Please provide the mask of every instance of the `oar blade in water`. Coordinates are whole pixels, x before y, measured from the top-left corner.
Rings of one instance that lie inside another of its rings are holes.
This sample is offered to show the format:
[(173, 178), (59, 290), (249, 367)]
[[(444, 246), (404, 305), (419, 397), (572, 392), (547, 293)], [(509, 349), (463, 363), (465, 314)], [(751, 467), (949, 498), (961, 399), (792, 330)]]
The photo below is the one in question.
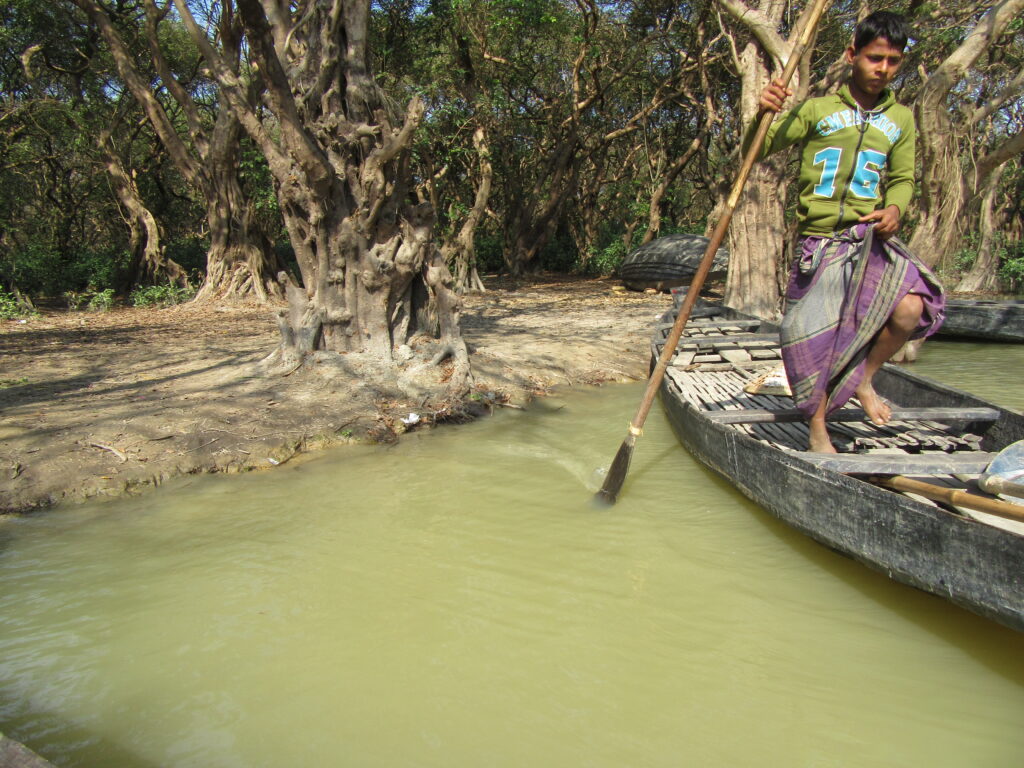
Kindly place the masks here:
[(604, 506), (610, 506), (614, 504), (621, 489), (628, 471), (636, 439), (635, 435), (631, 432), (624, 440), (614, 458), (601, 488), (595, 496), (595, 501)]

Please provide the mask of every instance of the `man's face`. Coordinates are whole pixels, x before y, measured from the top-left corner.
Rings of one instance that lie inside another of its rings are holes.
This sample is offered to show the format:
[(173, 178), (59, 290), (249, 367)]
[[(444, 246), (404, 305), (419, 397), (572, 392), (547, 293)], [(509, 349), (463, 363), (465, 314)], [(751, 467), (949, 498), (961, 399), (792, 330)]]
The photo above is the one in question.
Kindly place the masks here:
[(903, 52), (894, 47), (886, 38), (877, 38), (857, 51), (851, 46), (847, 49), (847, 58), (853, 68), (852, 81), (863, 93), (877, 97), (888, 85), (896, 74), (904, 58)]

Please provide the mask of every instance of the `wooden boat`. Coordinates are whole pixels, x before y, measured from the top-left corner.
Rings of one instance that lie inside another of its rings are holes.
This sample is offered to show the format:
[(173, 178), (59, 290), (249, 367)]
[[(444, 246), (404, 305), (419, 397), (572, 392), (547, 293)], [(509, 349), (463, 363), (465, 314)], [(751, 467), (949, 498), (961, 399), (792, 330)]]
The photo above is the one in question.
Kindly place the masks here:
[(1024, 300), (975, 300), (949, 299), (946, 305), (946, 319), (938, 333), (942, 336), (1024, 343)]
[[(650, 241), (626, 256), (619, 268), (619, 275), (627, 289), (642, 291), (651, 288), (660, 291), (667, 291), (675, 287), (689, 285), (709, 243), (708, 238), (693, 234), (672, 234)], [(709, 278), (714, 279), (724, 277), (728, 262), (728, 251), (721, 247), (716, 255)]]
[[(732, 482), (742, 493), (797, 530), (903, 583), (925, 590), (1015, 629), (1024, 632), (1024, 521), (1024, 506), (1008, 505), (1021, 511), (1020, 521), (949, 506), (879, 486), (894, 475), (923, 481), (944, 494), (955, 488), (976, 490), (976, 482), (1000, 450), (1024, 438), (1024, 415), (889, 365), (875, 377), (875, 389), (893, 405), (893, 420), (882, 428), (869, 423), (855, 401), (830, 417), (830, 432), (840, 454), (806, 453), (807, 427), (789, 396), (745, 392), (763, 374), (781, 364), (777, 327), (726, 308), (697, 305), (661, 385), (661, 402), (680, 441), (697, 459)], [(674, 316), (666, 314), (653, 335), (652, 354), (659, 355)]]

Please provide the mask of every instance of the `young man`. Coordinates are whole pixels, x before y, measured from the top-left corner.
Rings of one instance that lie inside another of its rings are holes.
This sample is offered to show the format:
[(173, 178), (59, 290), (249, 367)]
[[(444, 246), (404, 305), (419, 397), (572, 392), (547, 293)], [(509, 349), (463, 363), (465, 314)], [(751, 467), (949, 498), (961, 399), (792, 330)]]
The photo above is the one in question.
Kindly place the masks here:
[[(826, 428), (826, 416), (856, 393), (868, 417), (876, 424), (887, 423), (892, 410), (874, 391), (871, 380), (882, 365), (910, 339), (929, 336), (941, 325), (944, 303), (942, 289), (930, 271), (894, 237), (914, 190), (915, 127), (911, 110), (898, 104), (887, 88), (902, 63), (909, 32), (905, 21), (894, 13), (876, 12), (858, 23), (846, 55), (852, 69), (851, 79), (835, 94), (806, 101), (780, 117), (772, 125), (761, 156), (798, 143), (802, 145), (798, 210), (801, 247), (793, 264), (782, 330), (783, 359), (796, 403), (809, 419), (809, 451), (835, 452)], [(778, 112), (792, 92), (777, 81), (766, 87), (760, 97), (761, 109)]]

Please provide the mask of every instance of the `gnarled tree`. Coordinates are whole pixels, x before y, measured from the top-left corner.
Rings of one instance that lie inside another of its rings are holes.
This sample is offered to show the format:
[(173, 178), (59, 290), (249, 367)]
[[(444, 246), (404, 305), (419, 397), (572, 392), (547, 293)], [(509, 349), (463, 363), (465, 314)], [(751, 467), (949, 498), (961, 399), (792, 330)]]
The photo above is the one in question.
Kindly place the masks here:
[[(232, 109), (219, 108), (211, 123), (187, 86), (173, 70), (164, 47), (166, 38), (159, 28), (167, 18), (169, 6), (159, 6), (156, 0), (143, 0), (145, 15), (142, 19), (126, 18), (123, 7), (119, 16), (112, 16), (101, 0), (71, 0), (86, 13), (107, 44), (123, 82), (141, 106), (179, 172), (199, 192), (205, 207), (210, 238), (206, 279), (196, 300), (225, 299), (254, 299), (262, 302), (282, 295), (283, 289), (277, 278), (280, 265), (265, 235), (253, 224), (250, 201), (246, 199), (239, 178), (239, 149), (242, 130)], [(230, 3), (223, 3), (216, 24), (222, 61), (238, 83), (242, 46)], [(171, 97), (185, 124), (180, 126), (152, 87), (148, 74), (141, 69), (116, 20), (143, 38), (161, 87)], [(253, 101), (253, 93), (246, 93), (246, 100)]]
[(922, 163), (920, 218), (909, 245), (930, 265), (939, 264), (958, 248), (970, 213), (982, 210), (982, 201), (1004, 164), (1024, 152), (1024, 129), (1004, 112), (1019, 102), (1024, 92), (1024, 71), (999, 49), (1011, 46), (1013, 36), (1022, 36), (1019, 21), (1024, 9), (1024, 0), (1005, 0), (995, 3), (978, 3), (980, 7), (968, 9), (968, 18), (959, 26), (966, 29), (960, 42), (934, 69), (926, 78), (914, 103)]
[(185, 0), (173, 2), (202, 52), (225, 100), (267, 160), (276, 185), (279, 202), (301, 272), (302, 286), (287, 286), (288, 308), (279, 314), (282, 339), (278, 356), (285, 365), (298, 365), (313, 351), (363, 352), (386, 365), (417, 330), (417, 318), (425, 316), (415, 297), (432, 296), (443, 343), (439, 356), (451, 354), (458, 365), (450, 384), (459, 388), (469, 380), (468, 356), (457, 325), (457, 303), (450, 293), (450, 276), (431, 241), (434, 216), (431, 204), (415, 200), (410, 147), (425, 107), (417, 97), (402, 111), (384, 93), (370, 73), (367, 38), (370, 0), (236, 0), (252, 59), (261, 79), (267, 111), (255, 110), (233, 65), (198, 26)]

